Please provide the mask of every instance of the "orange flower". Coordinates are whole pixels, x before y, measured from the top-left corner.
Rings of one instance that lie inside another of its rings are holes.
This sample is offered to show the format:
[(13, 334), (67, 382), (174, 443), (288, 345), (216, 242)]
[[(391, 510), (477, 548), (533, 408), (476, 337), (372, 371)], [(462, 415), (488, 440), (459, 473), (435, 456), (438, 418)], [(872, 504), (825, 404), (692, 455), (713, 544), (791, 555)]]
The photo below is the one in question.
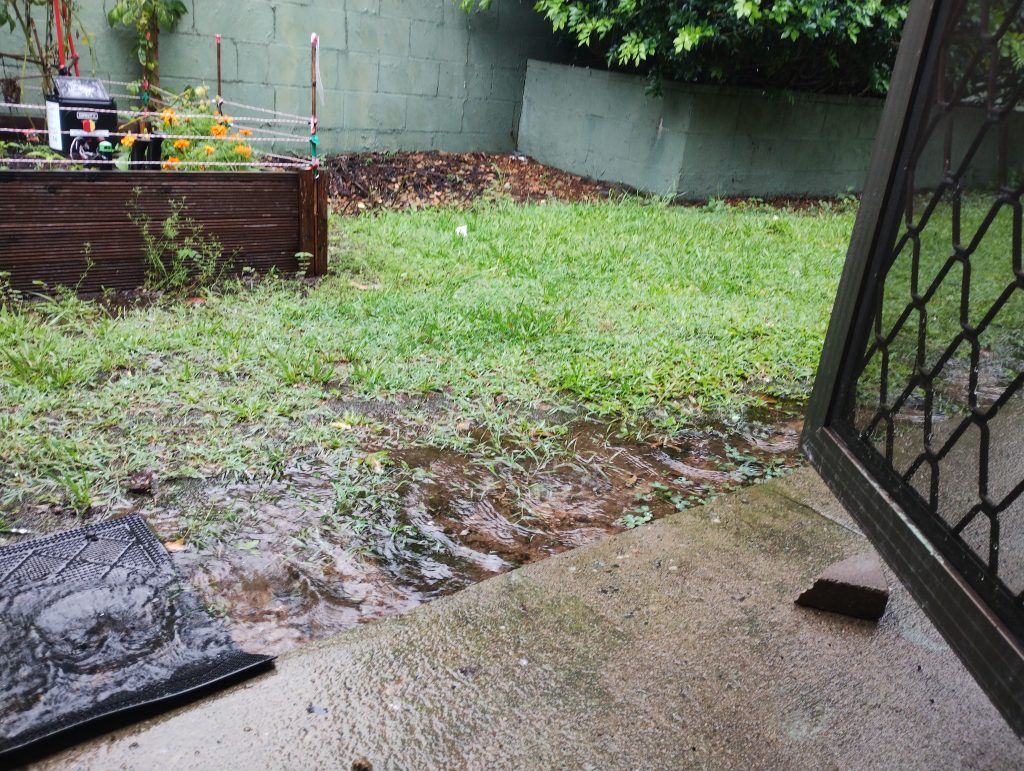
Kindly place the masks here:
[(173, 108), (167, 108), (161, 112), (161, 117), (165, 125), (170, 126), (177, 125), (179, 121)]
[(162, 166), (164, 170), (173, 168), (181, 162), (179, 158), (171, 156), (164, 162)]
[(219, 124), (226, 124), (230, 125), (233, 120), (231, 116), (226, 115), (222, 115), (217, 118)]
[(173, 147), (177, 150), (187, 150), (190, 146), (190, 141), (186, 139), (179, 139), (173, 143)]
[(203, 146), (207, 155), (212, 155), (216, 152), (216, 148), (211, 145), (207, 144)]
[(239, 155), (247, 159), (251, 157), (252, 153), (252, 148), (244, 144), (239, 144), (234, 147), (234, 152)]
[(222, 138), (227, 135), (227, 127), (223, 125), (217, 124), (212, 127), (210, 132), (213, 137)]
[(130, 148), (133, 146), (136, 141), (136, 135), (129, 133), (120, 139), (120, 144), (125, 147)]
[(253, 132), (249, 129), (242, 128), (239, 132), (240, 135), (244, 137), (249, 137), (253, 135)]

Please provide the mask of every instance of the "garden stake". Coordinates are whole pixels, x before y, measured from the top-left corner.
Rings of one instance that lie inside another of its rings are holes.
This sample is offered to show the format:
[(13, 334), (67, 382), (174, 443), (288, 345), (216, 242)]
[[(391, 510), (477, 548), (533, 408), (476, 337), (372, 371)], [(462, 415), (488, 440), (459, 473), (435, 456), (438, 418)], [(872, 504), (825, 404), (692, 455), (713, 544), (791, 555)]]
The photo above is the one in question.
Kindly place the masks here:
[(66, 34), (72, 64), (76, 77), (80, 77), (79, 62), (79, 58), (75, 47), (72, 30), (71, 7), (70, 3), (65, 0), (62, 5), (64, 16), (64, 27)]
[(217, 109), (216, 113), (219, 117), (223, 115), (222, 82), (222, 38), (221, 34), (216, 34), (215, 38), (216, 42), (217, 76)]
[(317, 34), (313, 33), (311, 37), (311, 74), (312, 94), (310, 126), (311, 130), (310, 144), (315, 178), (319, 178), (318, 146), (319, 144), (317, 110), (317, 78), (319, 51), (319, 39)]
[(62, 75), (66, 74), (66, 65), (62, 27), (60, 3), (59, 0), (53, 0), (53, 13), (56, 30), (57, 45), (59, 64), (59, 71)]

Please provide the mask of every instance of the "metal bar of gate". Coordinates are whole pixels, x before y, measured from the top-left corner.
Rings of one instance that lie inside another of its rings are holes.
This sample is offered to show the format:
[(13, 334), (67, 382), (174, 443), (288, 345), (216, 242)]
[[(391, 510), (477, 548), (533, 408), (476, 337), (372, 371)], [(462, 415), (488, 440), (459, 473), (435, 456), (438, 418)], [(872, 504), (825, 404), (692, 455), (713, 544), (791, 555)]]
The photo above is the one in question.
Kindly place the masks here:
[[(1024, 393), (1024, 289), (1021, 263), (1023, 158), (1014, 155), (1024, 142), (1024, 120), (1018, 112), (1024, 76), (1013, 45), (1024, 36), (1022, 2), (994, 4), (985, 0), (913, 0), (906, 25), (808, 412), (803, 444), (810, 460), (1017, 732), (1024, 734), (1024, 461), (1024, 410), (1015, 406)], [(998, 372), (983, 383), (980, 370)]]

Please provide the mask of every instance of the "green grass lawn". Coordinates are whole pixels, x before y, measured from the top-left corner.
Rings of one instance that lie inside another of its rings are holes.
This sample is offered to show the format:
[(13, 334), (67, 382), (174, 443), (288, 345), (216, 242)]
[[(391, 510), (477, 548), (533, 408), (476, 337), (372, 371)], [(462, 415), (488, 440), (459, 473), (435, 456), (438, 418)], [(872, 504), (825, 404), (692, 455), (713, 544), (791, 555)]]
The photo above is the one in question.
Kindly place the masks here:
[[(346, 414), (345, 399), (443, 393), (447, 407), (428, 429), (437, 436), (470, 418), (497, 430), (518, 425), (529, 406), (544, 403), (594, 413), (623, 424), (668, 432), (708, 412), (740, 410), (767, 395), (801, 400), (809, 392), (854, 216), (848, 206), (789, 213), (758, 207), (695, 209), (629, 199), (603, 204), (481, 205), (469, 211), (433, 210), (333, 220), (333, 275), (315, 285), (273, 278), (250, 288), (230, 285), (209, 293), (201, 306), (171, 298), (112, 317), (94, 303), (68, 299), (0, 307), (0, 508), (11, 520), (26, 506), (49, 502), (81, 510), (116, 499), (127, 475), (151, 467), (161, 477), (266, 473), (299, 459), (355, 442), (336, 427)], [(518, 431), (519, 441), (527, 445), (537, 432)]]

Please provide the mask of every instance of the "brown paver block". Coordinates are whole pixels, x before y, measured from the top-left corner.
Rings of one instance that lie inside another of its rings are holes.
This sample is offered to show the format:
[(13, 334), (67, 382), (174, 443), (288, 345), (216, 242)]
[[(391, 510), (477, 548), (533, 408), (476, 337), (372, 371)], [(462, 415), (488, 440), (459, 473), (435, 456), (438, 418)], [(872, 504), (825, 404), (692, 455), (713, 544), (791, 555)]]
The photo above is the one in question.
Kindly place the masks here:
[(889, 599), (890, 590), (878, 555), (873, 551), (866, 551), (855, 556), (839, 562), (826, 569), (815, 581), (812, 587), (801, 594), (796, 601), (798, 605), (875, 622), (883, 616)]

